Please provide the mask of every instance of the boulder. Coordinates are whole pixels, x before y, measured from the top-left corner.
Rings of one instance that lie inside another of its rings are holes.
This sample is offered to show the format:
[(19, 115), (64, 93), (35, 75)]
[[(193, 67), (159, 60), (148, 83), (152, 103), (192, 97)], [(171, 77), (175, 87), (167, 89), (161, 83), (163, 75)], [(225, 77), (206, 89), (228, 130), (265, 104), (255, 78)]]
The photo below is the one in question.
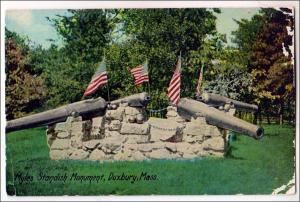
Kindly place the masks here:
[(202, 143), (202, 147), (206, 150), (220, 151), (221, 152), (225, 150), (225, 142), (224, 138), (220, 137), (214, 137), (206, 140)]
[(145, 156), (151, 159), (171, 159), (177, 158), (181, 157), (177, 154), (174, 154), (170, 152), (166, 149), (156, 149), (158, 150), (154, 150), (150, 152), (145, 153)]
[(84, 147), (86, 147), (88, 149), (93, 149), (97, 147), (100, 143), (100, 140), (96, 139), (97, 140), (92, 140), (86, 141), (82, 143)]
[(125, 115), (128, 115), (135, 116), (141, 113), (142, 113), (142, 109), (134, 107), (128, 107), (130, 106), (126, 107), (125, 108)]
[(140, 160), (138, 161), (142, 160), (146, 160), (148, 158), (142, 154), (144, 153), (142, 153), (138, 151), (134, 151), (136, 152), (132, 152), (132, 154), (130, 158), (132, 160)]
[(179, 114), (175, 111), (171, 110), (172, 111), (168, 111), (166, 115), (167, 118), (173, 117), (177, 117), (178, 115)]
[(132, 154), (132, 151), (127, 149), (122, 149), (124, 150), (119, 151), (117, 154), (113, 155), (113, 159), (116, 160), (129, 160)]
[(106, 114), (106, 118), (109, 120), (116, 120), (123, 121), (123, 119), (125, 108), (123, 107), (119, 107), (115, 110), (107, 110)]
[(187, 125), (186, 126), (183, 131), (183, 141), (190, 143), (194, 143), (196, 142), (201, 143), (204, 139), (205, 134), (206, 130), (207, 124), (206, 126), (204, 125), (197, 124), (196, 122), (189, 122), (185, 124)]
[(182, 156), (183, 159), (192, 159), (196, 157), (199, 157), (195, 154), (187, 153), (183, 153)]
[(67, 151), (65, 150), (50, 150), (50, 158), (54, 160), (67, 159), (68, 159), (69, 156)]
[(82, 122), (72, 122), (71, 124), (70, 133), (71, 131), (71, 136), (77, 134), (82, 134), (84, 130), (84, 123)]
[(106, 130), (105, 133), (105, 138), (112, 137), (117, 137), (121, 138), (122, 137), (120, 133), (117, 131), (112, 131)]
[(123, 123), (121, 129), (120, 133), (124, 135), (144, 135), (149, 134), (149, 131), (150, 127), (148, 123), (141, 124), (133, 123)]
[(100, 117), (96, 117), (92, 119), (91, 128), (91, 133), (90, 135), (95, 138), (97, 137), (102, 138), (103, 136), (102, 134), (104, 130), (105, 118), (104, 116), (98, 116)]
[(138, 114), (136, 117), (136, 121), (138, 124), (142, 124), (144, 121), (144, 116), (142, 114)]
[(68, 139), (56, 139), (52, 142), (51, 149), (54, 150), (66, 150), (70, 148), (70, 140)]
[(70, 136), (70, 134), (69, 133), (65, 131), (62, 131), (57, 133), (57, 138), (64, 139), (71, 137)]
[(155, 143), (150, 143), (138, 144), (137, 146), (137, 150), (141, 151), (142, 152), (151, 152), (153, 150), (161, 149), (165, 148), (165, 143), (163, 142), (153, 142)]
[(145, 143), (149, 142), (150, 138), (150, 136), (148, 135), (121, 135), (124, 136), (126, 139), (126, 143), (131, 144), (136, 144)]
[(109, 126), (109, 130), (112, 131), (119, 131), (121, 127), (122, 124), (121, 123), (119, 120), (112, 120)]
[(57, 132), (65, 132), (66, 130), (65, 126), (65, 122), (59, 122), (61, 123), (56, 123), (55, 126), (54, 130)]
[(102, 150), (96, 149), (94, 150), (93, 150), (89, 156), (89, 158), (87, 159), (92, 160), (105, 160), (109, 159), (109, 155), (108, 157)]
[(157, 118), (155, 118), (151, 117), (148, 122), (151, 126), (150, 132), (151, 136), (150, 141), (156, 142), (159, 141), (168, 141), (177, 142), (182, 141), (182, 136), (183, 138), (182, 131), (184, 125), (176, 122), (177, 121), (172, 120)]
[(206, 130), (204, 136), (207, 137), (223, 137), (224, 134), (225, 136), (225, 130), (212, 125), (208, 125), (206, 128)]
[(122, 144), (124, 143), (125, 139), (123, 136), (119, 137), (117, 137), (113, 136), (115, 137), (111, 137), (105, 138), (103, 139), (98, 147), (99, 148), (107, 154), (117, 153), (121, 148)]
[(89, 152), (85, 151), (81, 149), (77, 149), (79, 150), (76, 150), (71, 154), (69, 158), (71, 159), (78, 160), (85, 159), (89, 156)]
[(180, 142), (176, 143), (165, 143), (165, 148), (169, 150), (170, 152), (175, 153), (177, 152), (182, 153), (193, 153), (192, 149), (191, 144), (184, 142)]

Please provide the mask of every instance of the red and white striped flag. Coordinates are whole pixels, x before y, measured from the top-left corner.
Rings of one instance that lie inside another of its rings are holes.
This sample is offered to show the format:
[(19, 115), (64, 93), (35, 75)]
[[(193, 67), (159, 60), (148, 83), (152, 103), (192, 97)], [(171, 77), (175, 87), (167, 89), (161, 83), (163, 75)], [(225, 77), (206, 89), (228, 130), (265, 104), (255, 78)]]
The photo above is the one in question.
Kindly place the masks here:
[(108, 81), (107, 73), (106, 71), (106, 67), (105, 58), (103, 58), (103, 59), (96, 71), (91, 80), (85, 92), (84, 91), (84, 96), (88, 96), (95, 92), (99, 87), (107, 83)]
[(144, 82), (149, 82), (148, 67), (148, 61), (147, 61), (142, 65), (140, 65), (136, 67), (131, 70), (131, 73), (134, 77), (135, 81), (135, 85), (139, 85), (143, 83)]
[(177, 62), (176, 68), (173, 75), (168, 88), (168, 96), (170, 100), (173, 104), (177, 105), (180, 99), (180, 94), (181, 74), (181, 58), (180, 56)]
[(203, 66), (202, 64), (201, 69), (199, 75), (199, 76), (196, 89), (196, 95), (199, 96), (201, 95), (201, 89), (203, 77)]

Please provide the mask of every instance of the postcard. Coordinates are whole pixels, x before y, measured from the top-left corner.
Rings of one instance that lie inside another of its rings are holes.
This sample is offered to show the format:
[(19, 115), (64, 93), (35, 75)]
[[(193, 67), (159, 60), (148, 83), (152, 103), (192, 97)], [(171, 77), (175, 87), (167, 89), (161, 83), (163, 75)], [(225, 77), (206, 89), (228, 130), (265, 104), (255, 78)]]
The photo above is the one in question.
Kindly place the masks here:
[(2, 162), (3, 177), (1, 191), (8, 200), (20, 200), (24, 197), (61, 197), (53, 200), (69, 200), (68, 197), (92, 197), (96, 200), (128, 197), (132, 200), (169, 196), (184, 197), (209, 197), (203, 200), (223, 200), (218, 196), (235, 197), (243, 195), (251, 197), (258, 195), (267, 197), (280, 196), (295, 200), (299, 178), (296, 169), (299, 163), (297, 157), (299, 124), (297, 108), (299, 53), (297, 54), (299, 9), (295, 7), (299, 2), (264, 4), (249, 2), (243, 6), (238, 2), (210, 4), (206, 2), (161, 2), (126, 2), (88, 2), (61, 2), (55, 5), (41, 3), (34, 5), (17, 2), (10, 4), (6, 2), (3, 15), (5, 19), (2, 29), (3, 54), (1, 78)]

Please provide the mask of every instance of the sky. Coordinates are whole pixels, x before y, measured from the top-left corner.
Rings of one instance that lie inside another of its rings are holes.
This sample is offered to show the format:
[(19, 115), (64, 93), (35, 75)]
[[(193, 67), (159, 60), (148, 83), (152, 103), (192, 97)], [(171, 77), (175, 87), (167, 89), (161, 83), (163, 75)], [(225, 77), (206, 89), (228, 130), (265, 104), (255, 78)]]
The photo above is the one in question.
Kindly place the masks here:
[[(8, 29), (16, 32), (22, 36), (28, 36), (29, 39), (36, 44), (39, 44), (46, 48), (50, 46), (51, 42), (48, 40), (53, 39), (58, 46), (62, 42), (51, 23), (45, 18), (48, 17), (53, 18), (57, 15), (67, 15), (68, 12), (65, 10), (10, 10), (6, 12), (5, 24)], [(217, 18), (217, 29), (221, 34), (226, 34), (227, 38), (228, 45), (232, 45), (230, 40), (231, 36), (231, 32), (238, 28), (237, 24), (235, 23), (233, 19), (239, 20), (243, 18), (249, 19), (258, 12), (259, 8), (221, 8), (221, 14), (216, 14)]]

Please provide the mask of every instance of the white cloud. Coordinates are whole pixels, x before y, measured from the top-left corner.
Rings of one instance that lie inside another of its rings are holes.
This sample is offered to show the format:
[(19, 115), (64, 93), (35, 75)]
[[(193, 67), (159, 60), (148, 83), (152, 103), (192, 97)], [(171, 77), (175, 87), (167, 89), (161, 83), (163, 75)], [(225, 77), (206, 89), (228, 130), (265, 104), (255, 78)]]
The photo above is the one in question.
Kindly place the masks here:
[(24, 26), (32, 25), (33, 23), (33, 16), (31, 11), (29, 10), (8, 10), (6, 13), (6, 18), (11, 20), (15, 22), (20, 25), (26, 25)]

